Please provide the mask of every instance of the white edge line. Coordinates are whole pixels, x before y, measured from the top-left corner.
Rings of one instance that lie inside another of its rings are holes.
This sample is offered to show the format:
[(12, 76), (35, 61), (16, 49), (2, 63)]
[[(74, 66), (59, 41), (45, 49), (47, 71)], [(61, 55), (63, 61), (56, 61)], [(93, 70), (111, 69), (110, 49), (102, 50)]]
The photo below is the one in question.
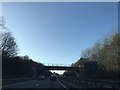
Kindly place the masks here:
[(59, 84), (60, 84), (65, 88), (68, 90), (70, 90), (68, 88), (59, 81), (57, 80)]

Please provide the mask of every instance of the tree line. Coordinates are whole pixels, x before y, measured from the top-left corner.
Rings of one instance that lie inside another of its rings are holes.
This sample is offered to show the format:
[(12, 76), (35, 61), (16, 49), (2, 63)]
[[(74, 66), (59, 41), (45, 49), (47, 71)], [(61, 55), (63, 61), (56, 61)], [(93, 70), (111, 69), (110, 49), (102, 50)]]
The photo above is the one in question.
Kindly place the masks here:
[[(120, 54), (119, 56), (120, 52), (120, 33), (118, 32), (115, 33), (109, 36), (104, 38), (104, 39), (100, 41), (100, 40), (95, 43), (93, 47), (88, 48), (82, 52), (80, 59), (76, 62), (71, 65), (71, 66), (76, 67), (82, 66), (84, 62), (91, 61), (96, 61), (98, 64), (98, 68), (99, 78), (102, 79), (119, 79), (120, 71)], [(63, 73), (65, 74), (68, 72)]]
[(51, 75), (51, 72), (48, 70), (44, 70), (44, 66), (43, 68), (44, 65), (41, 63), (36, 62), (29, 57), (28, 55), (22, 56), (18, 56), (18, 50), (19, 52), (18, 46), (16, 42), (16, 40), (13, 36), (11, 32), (5, 27), (5, 23), (3, 17), (0, 17), (0, 29), (1, 27), (2, 31), (0, 31), (0, 39), (1, 37), (0, 44), (0, 50), (2, 53), (0, 53), (1, 54), (2, 54), (2, 77), (3, 79), (16, 78), (32, 78), (34, 74), (33, 66), (34, 67), (38, 67), (43, 69), (37, 70), (36, 69), (37, 76), (42, 75), (40, 74), (47, 76)]

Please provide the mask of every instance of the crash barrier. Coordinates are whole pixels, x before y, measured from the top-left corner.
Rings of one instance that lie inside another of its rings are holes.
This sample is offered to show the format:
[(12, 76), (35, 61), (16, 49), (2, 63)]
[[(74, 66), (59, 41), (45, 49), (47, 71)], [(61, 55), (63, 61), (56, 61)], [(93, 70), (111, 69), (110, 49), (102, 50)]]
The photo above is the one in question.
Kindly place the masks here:
[(25, 81), (34, 80), (34, 78), (14, 78), (10, 79), (2, 79), (2, 86), (11, 84), (21, 82)]
[(120, 87), (120, 82), (118, 81), (114, 81), (110, 80), (112, 81), (108, 80), (101, 80), (87, 79), (81, 79), (73, 77), (59, 77), (60, 79), (70, 82), (76, 83), (76, 84), (84, 86), (86, 88), (120, 88), (119, 85)]

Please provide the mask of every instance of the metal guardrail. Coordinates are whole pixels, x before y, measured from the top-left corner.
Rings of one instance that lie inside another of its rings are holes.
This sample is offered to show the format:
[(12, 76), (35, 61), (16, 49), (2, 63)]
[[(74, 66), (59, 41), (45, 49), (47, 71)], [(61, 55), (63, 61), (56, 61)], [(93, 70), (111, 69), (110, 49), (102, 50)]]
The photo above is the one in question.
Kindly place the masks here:
[(68, 77), (59, 77), (59, 78), (64, 80), (67, 81), (75, 83), (83, 86), (89, 88), (116, 88), (120, 88), (120, 87), (119, 87), (120, 83), (119, 81), (115, 81), (101, 80), (92, 80), (94, 79), (88, 80), (83, 80), (78, 78)]

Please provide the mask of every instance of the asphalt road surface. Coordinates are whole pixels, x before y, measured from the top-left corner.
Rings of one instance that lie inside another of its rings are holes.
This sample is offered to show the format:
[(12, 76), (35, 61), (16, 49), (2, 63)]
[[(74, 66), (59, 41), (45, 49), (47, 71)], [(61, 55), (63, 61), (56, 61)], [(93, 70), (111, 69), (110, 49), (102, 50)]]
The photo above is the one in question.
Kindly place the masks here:
[(3, 89), (6, 88), (61, 88), (65, 90), (69, 90), (61, 81), (57, 80), (51, 80), (48, 78), (47, 78), (43, 80), (34, 80), (22, 82), (14, 84), (7, 85), (2, 87)]

